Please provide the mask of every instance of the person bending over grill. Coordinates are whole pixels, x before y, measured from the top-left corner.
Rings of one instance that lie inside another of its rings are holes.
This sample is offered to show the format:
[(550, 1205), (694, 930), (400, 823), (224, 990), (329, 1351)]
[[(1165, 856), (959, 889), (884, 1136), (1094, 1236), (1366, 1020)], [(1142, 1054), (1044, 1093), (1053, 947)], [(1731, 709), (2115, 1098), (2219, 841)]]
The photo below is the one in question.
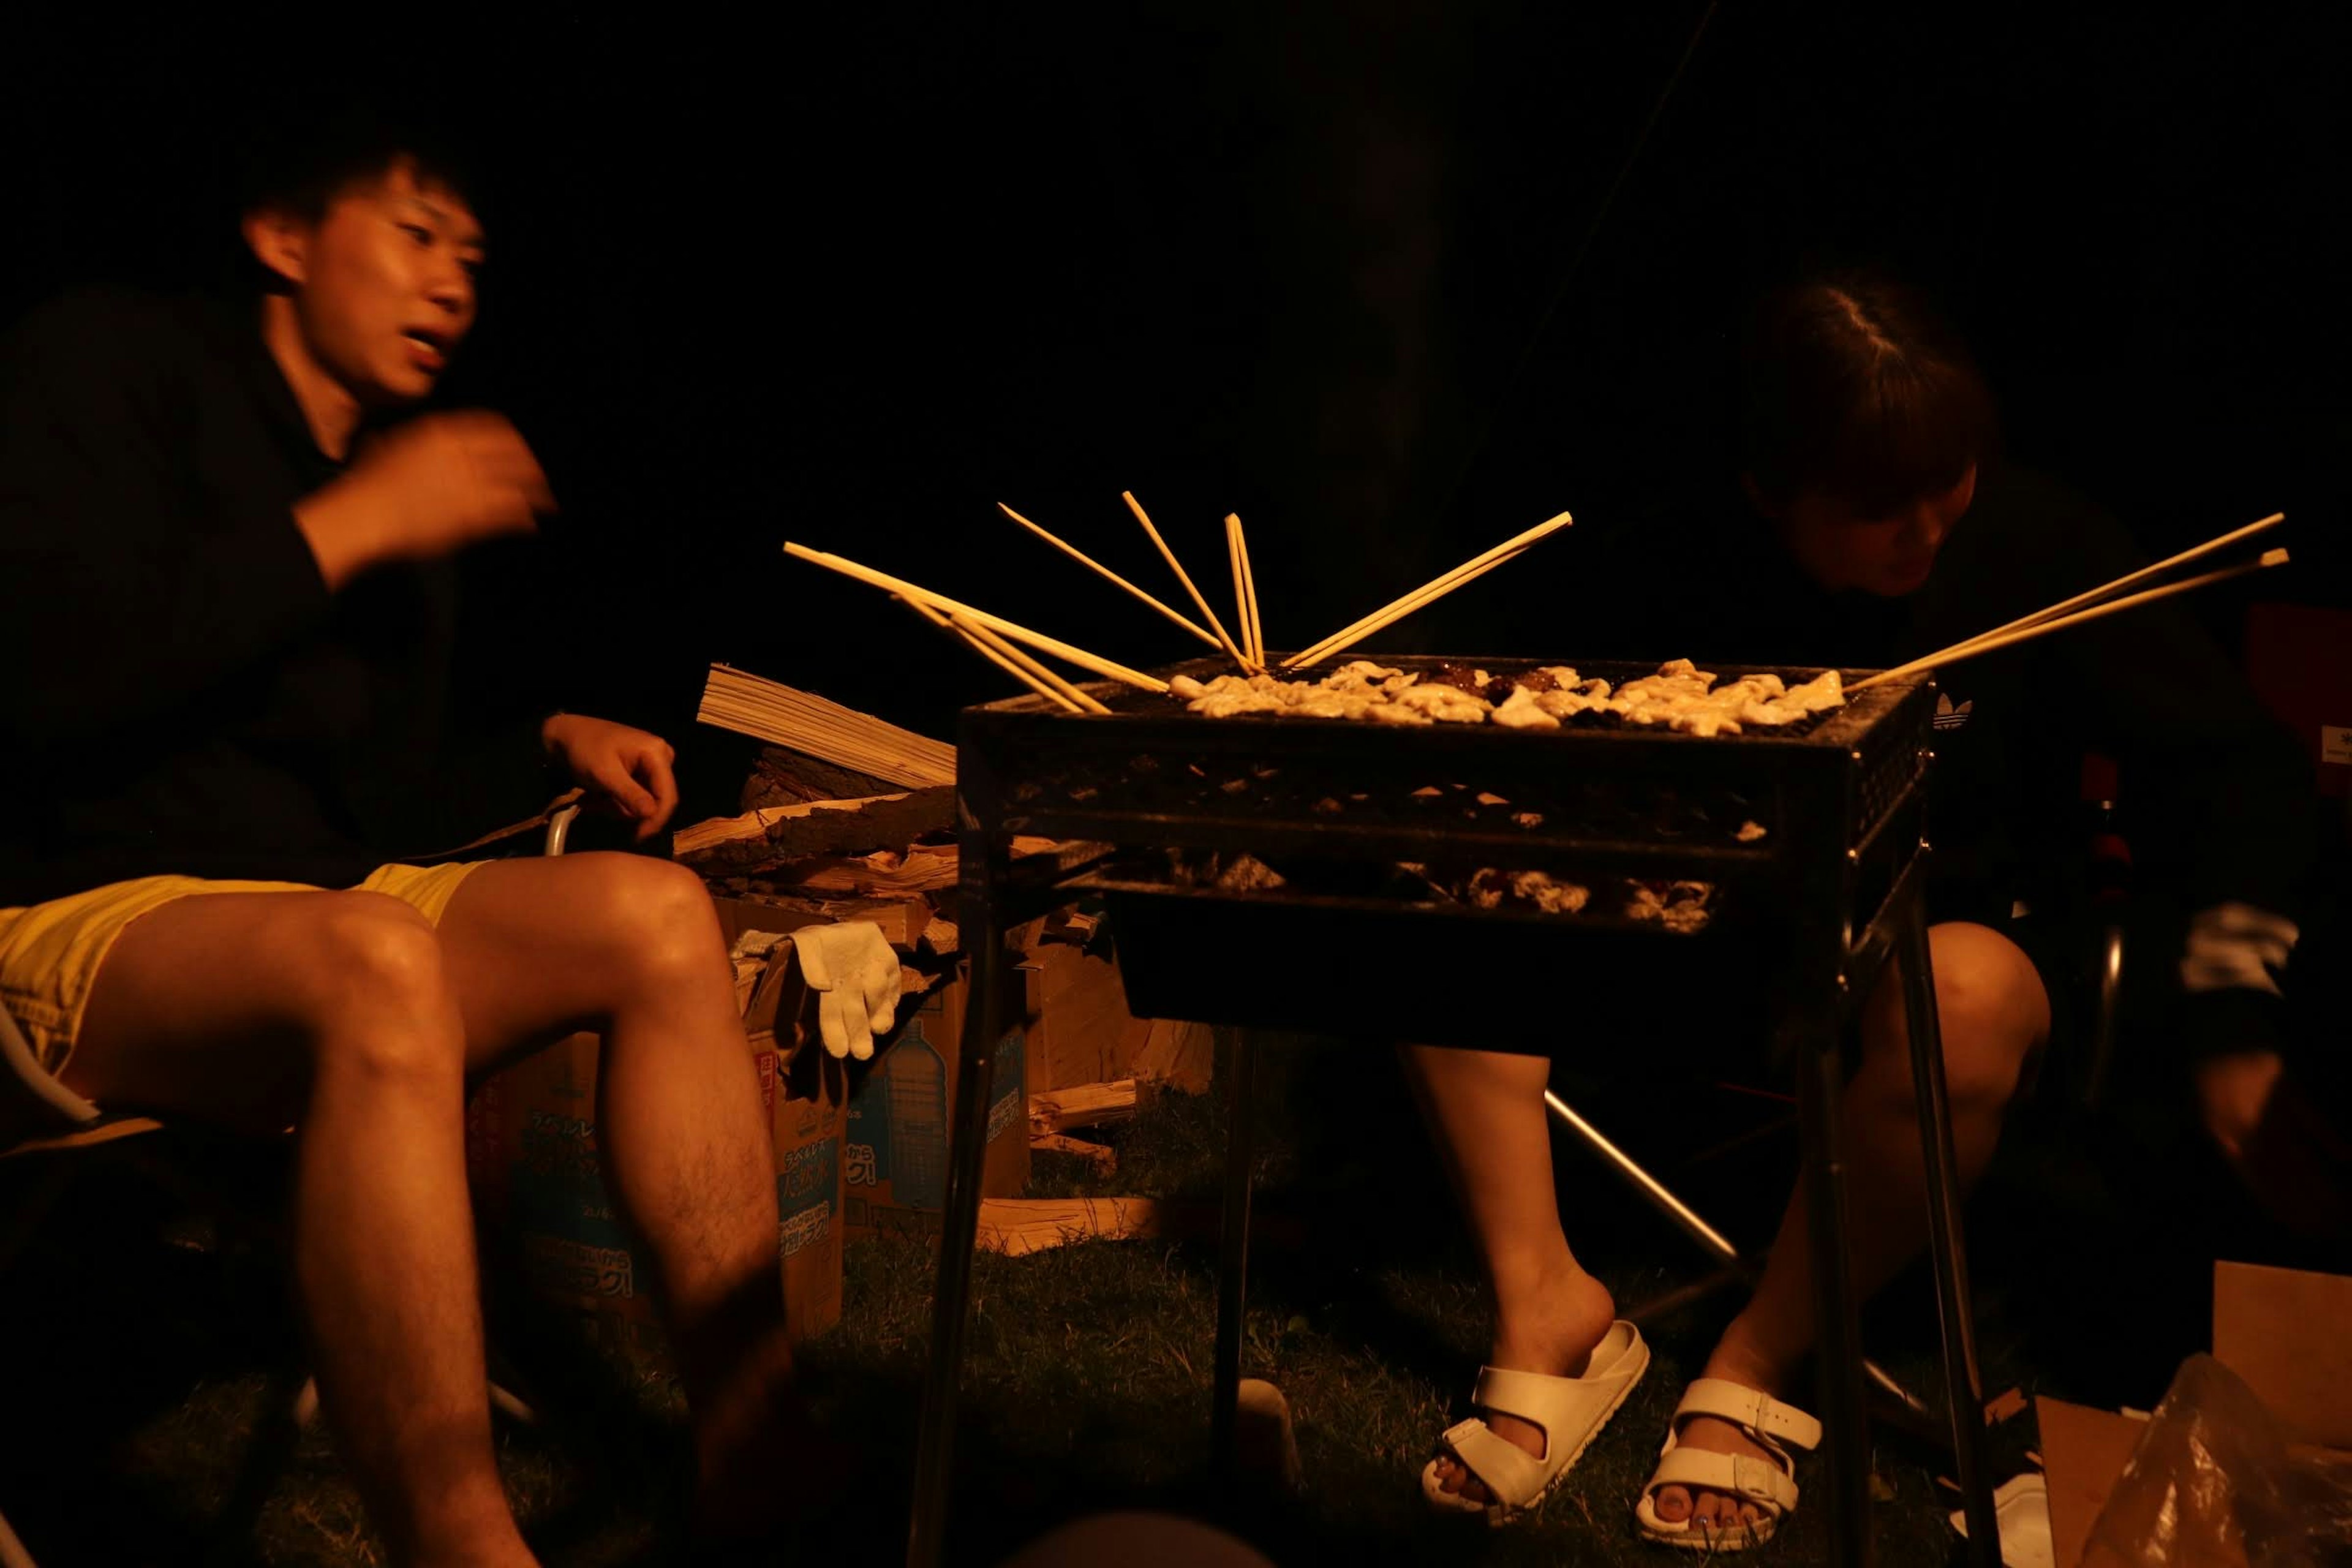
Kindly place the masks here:
[[(2308, 787), (2292, 742), (2267, 723), (2210, 640), (2174, 605), (2117, 616), (1942, 671), (1932, 816), (1931, 949), (1961, 1177), (1983, 1171), (2026, 1060), (2052, 1034), (2053, 986), (2034, 934), (2078, 848), (2067, 842), (2085, 748), (2117, 756), (2151, 819), (2177, 825), (2170, 870), (2198, 910), (2179, 966), (2189, 1021), (2206, 1047), (2198, 1076), (2208, 1127), (2229, 1151), (2249, 1137), (2277, 1073), (2277, 979), (2298, 931), (2283, 912), (2305, 858)], [(1642, 622), (1591, 635), (1616, 652), (1768, 666), (1889, 667), (2113, 579), (2138, 563), (2117, 525), (2050, 483), (1998, 460), (1991, 401), (1961, 343), (1903, 289), (1860, 277), (1780, 293), (1757, 317), (1745, 362), (1744, 500), (1693, 536), (1635, 542), (1629, 560), (1586, 563), (1581, 575), (1641, 598), (1629, 585), (1672, 585), (1630, 609)], [(1423, 1482), (1433, 1506), (1508, 1516), (1549, 1489), (1646, 1363), (1646, 1352), (1570, 1251), (1554, 1201), (1542, 1057), (1406, 1047), (1402, 1054), (1453, 1175), (1497, 1300), (1496, 1323), (1475, 1417), (1448, 1432)], [(1818, 1441), (1818, 1425), (1787, 1405), (1813, 1338), (1807, 1212), (1791, 1201), (1754, 1296), (1726, 1331), (1673, 1419), (1667, 1454), (1636, 1505), (1642, 1533), (1669, 1544), (1733, 1549), (1766, 1539), (1796, 1500), (1789, 1448)], [(1874, 1290), (1924, 1246), (1927, 1205), (1897, 983), (1889, 972), (1863, 1005), (1861, 1061), (1843, 1100), (1854, 1277)]]
[(0, 748), (9, 759), (0, 839), (0, 995), (47, 1069), (92, 1100), (266, 1132), (295, 1128), (293, 1262), (324, 1412), (397, 1562), (529, 1563), (494, 1464), (462, 1131), (467, 1080), (577, 1029), (604, 1036), (599, 1137), (614, 1197), (650, 1248), (693, 1409), (703, 1525), (719, 1533), (764, 1528), (777, 1464), (805, 1447), (784, 1338), (772, 1155), (715, 911), (695, 876), (667, 861), (621, 852), (408, 868), (392, 853), (429, 847), (404, 809), (498, 775), (513, 821), (572, 782), (651, 837), (676, 805), (671, 748), (652, 733), (576, 713), (535, 719), (505, 755), (460, 756), (450, 733), (454, 556), (481, 541), (529, 532), (551, 502), (540, 466), (510, 424), (491, 413), (417, 413), (475, 322), (483, 234), (458, 175), (415, 140), (362, 124), (321, 138), (244, 213), (242, 230), (267, 285), (232, 308), (124, 294), (70, 295), (20, 323), (0, 356)]

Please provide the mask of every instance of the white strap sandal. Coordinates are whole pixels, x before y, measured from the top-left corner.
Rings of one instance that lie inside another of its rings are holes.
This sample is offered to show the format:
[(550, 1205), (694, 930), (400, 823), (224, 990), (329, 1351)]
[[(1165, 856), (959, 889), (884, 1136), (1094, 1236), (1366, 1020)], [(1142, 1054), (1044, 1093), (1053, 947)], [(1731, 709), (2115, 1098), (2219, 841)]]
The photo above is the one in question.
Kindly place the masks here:
[[(1724, 1379), (1700, 1378), (1690, 1384), (1672, 1419), (1658, 1467), (1645, 1484), (1636, 1508), (1637, 1523), (1643, 1537), (1670, 1546), (1722, 1552), (1746, 1550), (1770, 1541), (1779, 1524), (1797, 1505), (1800, 1491), (1793, 1480), (1794, 1460), (1790, 1448), (1813, 1449), (1821, 1443), (1822, 1428), (1816, 1418), (1754, 1389)], [(1764, 1516), (1751, 1524), (1710, 1527), (1693, 1518), (1670, 1523), (1655, 1513), (1655, 1494), (1665, 1486), (1710, 1490), (1759, 1505)], [(1678, 1436), (1685, 1420), (1704, 1415), (1728, 1421), (1771, 1457), (1763, 1458), (1681, 1447)]]
[(1523, 1420), (1543, 1430), (1546, 1452), (1538, 1458), (1495, 1433), (1475, 1415), (1447, 1429), (1440, 1439), (1452, 1457), (1483, 1483), (1493, 1500), (1482, 1505), (1444, 1490), (1438, 1479), (1438, 1459), (1433, 1458), (1422, 1472), (1422, 1490), (1431, 1506), (1443, 1513), (1484, 1514), (1490, 1524), (1500, 1526), (1538, 1507), (1569, 1472), (1648, 1369), (1651, 1352), (1633, 1324), (1619, 1320), (1594, 1349), (1583, 1375), (1572, 1379), (1484, 1366), (1474, 1391), (1473, 1403), (1479, 1409)]

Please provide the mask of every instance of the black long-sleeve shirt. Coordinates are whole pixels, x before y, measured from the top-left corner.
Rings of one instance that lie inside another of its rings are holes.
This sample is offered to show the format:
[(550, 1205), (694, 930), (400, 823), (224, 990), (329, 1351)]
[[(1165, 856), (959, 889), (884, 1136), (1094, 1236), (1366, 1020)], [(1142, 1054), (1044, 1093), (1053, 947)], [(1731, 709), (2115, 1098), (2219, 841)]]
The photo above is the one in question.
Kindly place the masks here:
[[(2068, 875), (2084, 859), (2078, 783), (2083, 754), (2095, 751), (2118, 762), (2139, 866), (2192, 910), (2241, 907), (2290, 917), (2312, 857), (2312, 795), (2307, 764), (2191, 614), (2174, 600), (2121, 613), (1937, 671), (1943, 701), (1930, 802), (1935, 916), (2003, 924), (2017, 902), (2039, 909), (2066, 898)], [(1597, 590), (1559, 652), (1783, 666), (1889, 667), (1958, 642), (2120, 576), (2146, 563), (2115, 519), (2059, 485), (2012, 465), (1984, 468), (1970, 508), (1954, 526), (1923, 589), (1899, 600), (1823, 591), (1802, 574), (1763, 521), (1729, 498), (1689, 523), (1620, 535), (1614, 546), (1557, 566)], [(2271, 985), (2252, 956), (2199, 964), (2195, 934), (2187, 972), (2194, 1033), (2215, 1047), (2265, 1044), (2273, 1027)], [(2284, 949), (2257, 931), (2245, 949), (2283, 960)]]
[(38, 901), (112, 881), (164, 873), (349, 886), (385, 859), (433, 850), (543, 805), (541, 763), (519, 724), (503, 733), (461, 736), (454, 721), (455, 571), (448, 562), (378, 567), (331, 594), (291, 512), (297, 500), (337, 477), (261, 340), (257, 310), (246, 306), (91, 292), (58, 300), (18, 325), (0, 349), (0, 908)]

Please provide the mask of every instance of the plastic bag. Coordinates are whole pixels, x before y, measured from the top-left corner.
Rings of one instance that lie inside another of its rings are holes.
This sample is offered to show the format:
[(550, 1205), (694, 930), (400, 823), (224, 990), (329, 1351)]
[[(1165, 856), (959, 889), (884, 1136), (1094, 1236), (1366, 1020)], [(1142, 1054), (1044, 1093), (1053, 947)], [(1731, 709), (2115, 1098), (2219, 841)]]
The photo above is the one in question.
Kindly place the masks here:
[(2198, 1353), (2184, 1363), (2091, 1530), (2084, 1568), (2334, 1568), (2352, 1562), (2352, 1468), (2291, 1451), (2288, 1433), (2244, 1382), (2211, 1356)]

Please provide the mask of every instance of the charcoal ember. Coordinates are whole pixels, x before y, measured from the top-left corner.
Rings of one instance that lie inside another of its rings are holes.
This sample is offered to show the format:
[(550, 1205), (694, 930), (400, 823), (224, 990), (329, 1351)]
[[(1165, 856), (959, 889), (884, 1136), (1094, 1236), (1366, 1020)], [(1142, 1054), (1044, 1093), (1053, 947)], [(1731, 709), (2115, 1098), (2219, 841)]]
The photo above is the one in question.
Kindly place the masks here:
[(1214, 886), (1222, 891), (1256, 891), (1282, 888), (1287, 879), (1254, 856), (1243, 852), (1230, 858), (1215, 878)]

